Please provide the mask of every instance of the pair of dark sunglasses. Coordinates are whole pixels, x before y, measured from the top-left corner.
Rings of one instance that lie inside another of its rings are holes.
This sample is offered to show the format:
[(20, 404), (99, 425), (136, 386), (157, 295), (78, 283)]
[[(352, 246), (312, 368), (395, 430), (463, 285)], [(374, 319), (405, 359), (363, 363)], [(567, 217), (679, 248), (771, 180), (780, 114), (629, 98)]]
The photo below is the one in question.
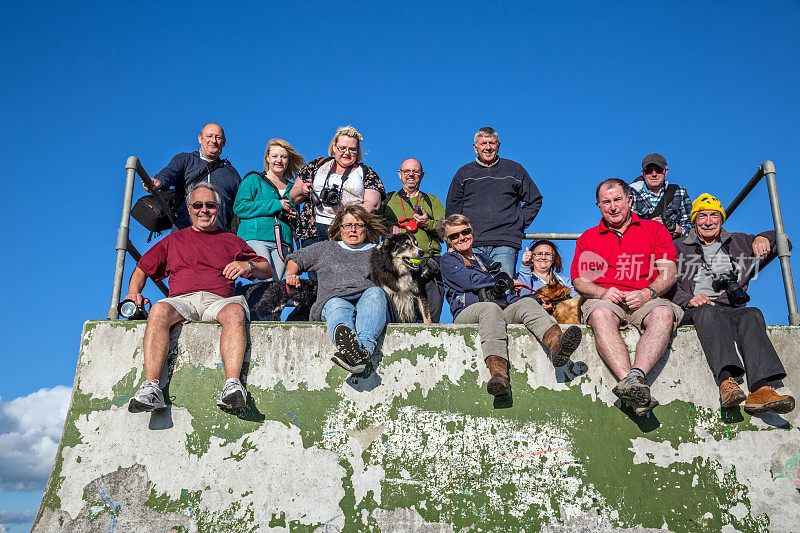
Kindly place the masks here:
[(465, 229), (459, 232), (455, 232), (450, 234), (448, 234), (448, 240), (453, 241), (457, 239), (461, 236), (465, 236), (464, 237), (468, 236), (472, 234), (472, 229), (468, 228)]
[(218, 206), (219, 205), (215, 202), (198, 202), (200, 201), (190, 204), (193, 209), (198, 210), (202, 209), (204, 206), (208, 209), (212, 210), (217, 208)]

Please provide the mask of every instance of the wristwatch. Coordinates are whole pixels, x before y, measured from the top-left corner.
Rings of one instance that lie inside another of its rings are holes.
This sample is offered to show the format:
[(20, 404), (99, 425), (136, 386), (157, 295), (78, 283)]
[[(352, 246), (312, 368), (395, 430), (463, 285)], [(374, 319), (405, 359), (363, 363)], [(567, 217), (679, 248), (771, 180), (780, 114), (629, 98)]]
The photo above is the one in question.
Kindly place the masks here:
[(251, 269), (251, 274), (254, 270), (255, 264), (251, 261), (247, 261)]
[(651, 286), (647, 286), (649, 287), (646, 287), (649, 291), (651, 295), (651, 298), (654, 299), (658, 298), (658, 294)]

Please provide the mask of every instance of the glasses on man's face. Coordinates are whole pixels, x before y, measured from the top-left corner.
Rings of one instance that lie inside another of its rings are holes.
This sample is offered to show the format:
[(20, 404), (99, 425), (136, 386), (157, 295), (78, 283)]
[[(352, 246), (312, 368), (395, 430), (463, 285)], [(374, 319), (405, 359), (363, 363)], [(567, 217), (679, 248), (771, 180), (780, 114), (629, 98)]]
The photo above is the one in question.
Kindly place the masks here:
[(653, 173), (657, 174), (661, 174), (664, 173), (664, 169), (661, 168), (657, 166), (649, 166), (643, 170), (645, 175), (649, 175)]
[(343, 154), (346, 153), (356, 154), (358, 150), (357, 148), (345, 147), (335, 146), (336, 150)]
[(422, 175), (420, 170), (402, 169), (399, 172), (405, 176), (418, 176)]
[(549, 252), (534, 252), (533, 255), (535, 257), (544, 257), (551, 258), (553, 257), (553, 253)]
[(450, 241), (454, 241), (458, 239), (458, 238), (462, 236), (466, 237), (472, 234), (472, 229), (468, 228), (465, 229), (455, 233), (448, 234), (448, 238)]
[(218, 204), (215, 202), (202, 202), (198, 201), (191, 204), (190, 204), (193, 209), (198, 210), (202, 209), (205, 205), (205, 207), (210, 210), (213, 210), (218, 208)]
[(362, 223), (344, 223), (340, 225), (344, 229), (348, 231), (355, 230), (363, 230), (366, 226), (366, 224)]

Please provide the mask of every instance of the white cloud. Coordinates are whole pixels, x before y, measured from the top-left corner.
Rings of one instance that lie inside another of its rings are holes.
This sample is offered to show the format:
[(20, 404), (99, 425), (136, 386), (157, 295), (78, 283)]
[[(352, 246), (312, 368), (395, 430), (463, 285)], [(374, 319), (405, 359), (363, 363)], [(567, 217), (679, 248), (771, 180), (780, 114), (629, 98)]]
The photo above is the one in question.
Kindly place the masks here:
[[(15, 512), (0, 510), (0, 528), (4, 528), (6, 524), (21, 524), (29, 522), (33, 522), (37, 511), (30, 510)], [(0, 533), (4, 533), (5, 529), (0, 529)]]
[(71, 389), (63, 386), (57, 386), (51, 389), (43, 389), (5, 403), (0, 399), (0, 487), (6, 490), (34, 490), (43, 488), (49, 475), (61, 436), (64, 420), (67, 412)]

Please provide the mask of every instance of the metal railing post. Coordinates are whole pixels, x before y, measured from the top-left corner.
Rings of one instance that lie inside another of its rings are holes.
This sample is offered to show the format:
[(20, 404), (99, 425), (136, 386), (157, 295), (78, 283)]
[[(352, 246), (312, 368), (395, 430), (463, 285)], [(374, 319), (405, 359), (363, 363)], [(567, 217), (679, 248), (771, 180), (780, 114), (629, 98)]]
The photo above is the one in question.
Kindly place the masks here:
[(788, 237), (785, 233), (775, 177), (775, 168), (773, 163), (768, 160), (761, 164), (760, 171), (765, 176), (766, 180), (776, 235), (776, 248), (781, 267), (788, 309), (789, 313), (788, 318), (790, 325), (800, 325), (800, 319), (789, 258), (790, 254)]
[(111, 320), (119, 317), (117, 309), (120, 301), (124, 270), (125, 260), (129, 238), (129, 231), (130, 215), (133, 193), (134, 184), (137, 170), (137, 165), (140, 166), (138, 159), (134, 156), (130, 156), (127, 161), (125, 167), (127, 172), (122, 212), (120, 226), (118, 230), (117, 240), (115, 248), (117, 252), (112, 293), (110, 306), (107, 313), (107, 318)]

